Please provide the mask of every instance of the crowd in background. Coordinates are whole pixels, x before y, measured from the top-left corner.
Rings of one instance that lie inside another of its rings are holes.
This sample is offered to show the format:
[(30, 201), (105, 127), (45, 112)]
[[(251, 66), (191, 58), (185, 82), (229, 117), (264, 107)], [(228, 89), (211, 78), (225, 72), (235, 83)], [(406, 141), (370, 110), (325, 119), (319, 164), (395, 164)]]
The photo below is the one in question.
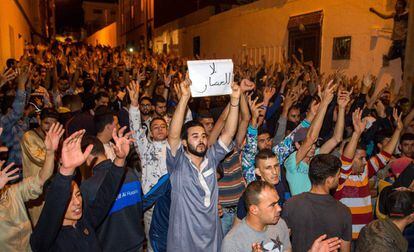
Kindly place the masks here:
[(172, 54), (159, 54), (148, 52), (130, 52), (125, 49), (55, 41), (49, 44), (26, 45), (22, 58), (8, 60), (6, 69), (0, 74), (0, 95), (2, 114), (0, 119), (3, 168), (0, 173), (0, 251), (196, 251), (400, 251), (414, 251), (414, 181), (414, 108), (393, 83), (382, 85), (369, 72), (364, 76), (349, 76), (340, 70), (325, 76), (310, 62), (304, 62), (301, 49), (299, 57), (286, 55), (281, 63), (271, 64), (263, 58), (257, 66), (248, 57), (235, 60), (232, 95), (197, 98), (192, 98), (187, 70), (187, 58)]

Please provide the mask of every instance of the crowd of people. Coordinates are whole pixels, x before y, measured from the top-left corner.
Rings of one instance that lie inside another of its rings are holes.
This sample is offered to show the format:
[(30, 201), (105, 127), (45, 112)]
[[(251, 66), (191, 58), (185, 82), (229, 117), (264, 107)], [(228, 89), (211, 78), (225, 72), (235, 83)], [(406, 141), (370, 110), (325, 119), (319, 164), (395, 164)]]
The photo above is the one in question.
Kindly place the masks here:
[(402, 92), (395, 92), (393, 85), (380, 85), (372, 74), (351, 77), (339, 70), (326, 77), (313, 64), (293, 55), (276, 64), (269, 64), (264, 58), (257, 66), (247, 57), (235, 63), (230, 95), (196, 98), (192, 97), (185, 58), (170, 53), (130, 52), (125, 49), (55, 41), (48, 44), (27, 45), (22, 58), (6, 60), (7, 67), (0, 75), (2, 113), (0, 119), (1, 134), (0, 211), (0, 251), (7, 251), (313, 251), (414, 251), (414, 137), (414, 109)]

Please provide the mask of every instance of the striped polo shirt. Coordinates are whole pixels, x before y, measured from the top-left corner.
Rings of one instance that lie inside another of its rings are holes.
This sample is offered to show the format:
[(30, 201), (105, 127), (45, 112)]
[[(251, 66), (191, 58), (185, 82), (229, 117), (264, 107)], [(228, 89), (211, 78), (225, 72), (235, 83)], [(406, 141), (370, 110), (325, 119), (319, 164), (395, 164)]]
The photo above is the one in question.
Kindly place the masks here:
[(223, 207), (236, 207), (239, 199), (241, 196), (245, 188), (245, 181), (243, 177), (242, 171), (241, 160), (241, 155), (240, 151), (234, 151), (231, 155), (225, 158), (220, 164), (223, 168), (224, 174), (223, 178), (218, 182), (219, 190), (219, 201)]
[[(335, 198), (341, 201), (342, 203), (350, 208), (352, 215), (352, 238), (357, 239), (362, 228), (373, 220), (373, 213), (369, 183), (369, 179), (377, 173), (382, 168), (386, 165), (392, 155), (385, 152), (382, 152), (370, 158), (365, 166), (362, 174), (358, 175), (351, 175), (352, 169), (345, 170), (341, 169), (341, 173), (340, 182), (336, 193), (335, 194)], [(351, 160), (345, 160), (349, 162)]]

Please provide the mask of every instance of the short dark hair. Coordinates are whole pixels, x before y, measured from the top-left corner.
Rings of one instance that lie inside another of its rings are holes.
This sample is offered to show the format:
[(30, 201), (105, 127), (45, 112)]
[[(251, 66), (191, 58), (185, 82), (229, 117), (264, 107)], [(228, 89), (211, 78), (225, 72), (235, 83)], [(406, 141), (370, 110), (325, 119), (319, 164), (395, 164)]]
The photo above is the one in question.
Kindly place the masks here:
[(261, 150), (256, 154), (255, 159), (255, 163), (257, 164), (259, 160), (262, 160), (270, 158), (276, 158), (276, 155), (272, 150), (268, 149), (264, 149), (262, 150)]
[(402, 135), (400, 139), (400, 143), (404, 143), (402, 142), (407, 141), (414, 140), (414, 134), (410, 133), (406, 133)]
[(149, 97), (145, 96), (141, 97), (139, 100), (139, 104), (143, 103), (141, 102), (145, 100), (146, 100), (150, 102), (152, 105), (151, 99)]
[(42, 109), (42, 110), (40, 114), (40, 119), (43, 120), (46, 118), (53, 118), (57, 120), (59, 120), (59, 115), (57, 111), (55, 109), (51, 108), (46, 108)]
[(153, 122), (157, 121), (155, 120), (163, 121), (166, 125), (167, 123), (164, 118), (160, 117), (157, 117), (153, 118), (150, 122), (150, 129), (152, 126)]
[(157, 96), (159, 95), (155, 96), (153, 99), (153, 103), (152, 103), (155, 107), (157, 103), (165, 103), (167, 102), (165, 98), (161, 96)]
[(403, 8), (406, 8), (407, 4), (407, 1), (405, 0), (397, 0), (396, 4), (401, 3), (403, 6)]
[(106, 109), (106, 110), (102, 108), (102, 109), (96, 111), (94, 118), (95, 128), (96, 126), (97, 133), (99, 133), (103, 131), (106, 125), (111, 124), (114, 122), (114, 118), (115, 114), (109, 109)]
[(387, 130), (385, 129), (380, 131), (375, 134), (375, 142), (376, 144), (380, 143), (386, 138), (391, 138), (391, 137), (393, 133), (391, 130)]
[(107, 92), (100, 91), (100, 93), (99, 91), (96, 95), (95, 93), (94, 100), (98, 101), (99, 100), (103, 97), (109, 98), (109, 96)]
[(66, 95), (62, 97), (62, 105), (65, 107), (69, 107), (71, 105), (80, 105), (82, 102), (82, 100), (80, 96), (78, 95)]
[(81, 148), (83, 152), (85, 151), (87, 147), (91, 144), (93, 145), (93, 149), (92, 150), (91, 155), (96, 156), (100, 154), (105, 154), (105, 150), (103, 144), (97, 137), (93, 136), (84, 136), (82, 139), (81, 144)]
[(414, 213), (414, 192), (408, 191), (393, 191), (387, 198), (385, 202), (385, 207), (386, 213), (390, 218), (399, 219), (403, 218), (413, 213)]
[(214, 121), (214, 118), (210, 112), (206, 111), (205, 112), (198, 114), (197, 119), (199, 121), (203, 120), (201, 119), (209, 118), (213, 118)]
[(258, 136), (264, 134), (269, 134), (270, 137), (272, 137), (272, 135), (268, 128), (264, 126), (260, 126), (258, 129)]
[(258, 205), (260, 202), (259, 197), (262, 191), (265, 189), (275, 190), (274, 186), (267, 182), (263, 181), (252, 181), (247, 187), (244, 192), (244, 196), (245, 206), (248, 213), (249, 211), (250, 206), (254, 205)]
[(203, 125), (200, 122), (193, 120), (186, 122), (183, 127), (181, 133), (181, 139), (184, 140), (188, 140), (188, 130), (193, 127), (197, 127), (198, 126), (203, 128), (204, 129)]
[(335, 176), (341, 167), (341, 162), (339, 158), (330, 154), (317, 154), (311, 161), (309, 165), (309, 178), (311, 182), (312, 185), (322, 185), (326, 180), (329, 177)]

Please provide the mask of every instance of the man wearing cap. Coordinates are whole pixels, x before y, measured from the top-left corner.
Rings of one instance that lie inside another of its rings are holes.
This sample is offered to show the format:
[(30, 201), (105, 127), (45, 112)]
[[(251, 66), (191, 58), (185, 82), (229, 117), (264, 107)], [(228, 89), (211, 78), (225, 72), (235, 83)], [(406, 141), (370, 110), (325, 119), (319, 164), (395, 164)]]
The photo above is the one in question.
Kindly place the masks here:
[(395, 191), (390, 194), (386, 200), (386, 210), (388, 218), (384, 220), (375, 220), (363, 228), (360, 233), (357, 243), (357, 251), (363, 252), (367, 251), (408, 251), (408, 243), (402, 233), (407, 226), (414, 222), (414, 192), (410, 191)]

